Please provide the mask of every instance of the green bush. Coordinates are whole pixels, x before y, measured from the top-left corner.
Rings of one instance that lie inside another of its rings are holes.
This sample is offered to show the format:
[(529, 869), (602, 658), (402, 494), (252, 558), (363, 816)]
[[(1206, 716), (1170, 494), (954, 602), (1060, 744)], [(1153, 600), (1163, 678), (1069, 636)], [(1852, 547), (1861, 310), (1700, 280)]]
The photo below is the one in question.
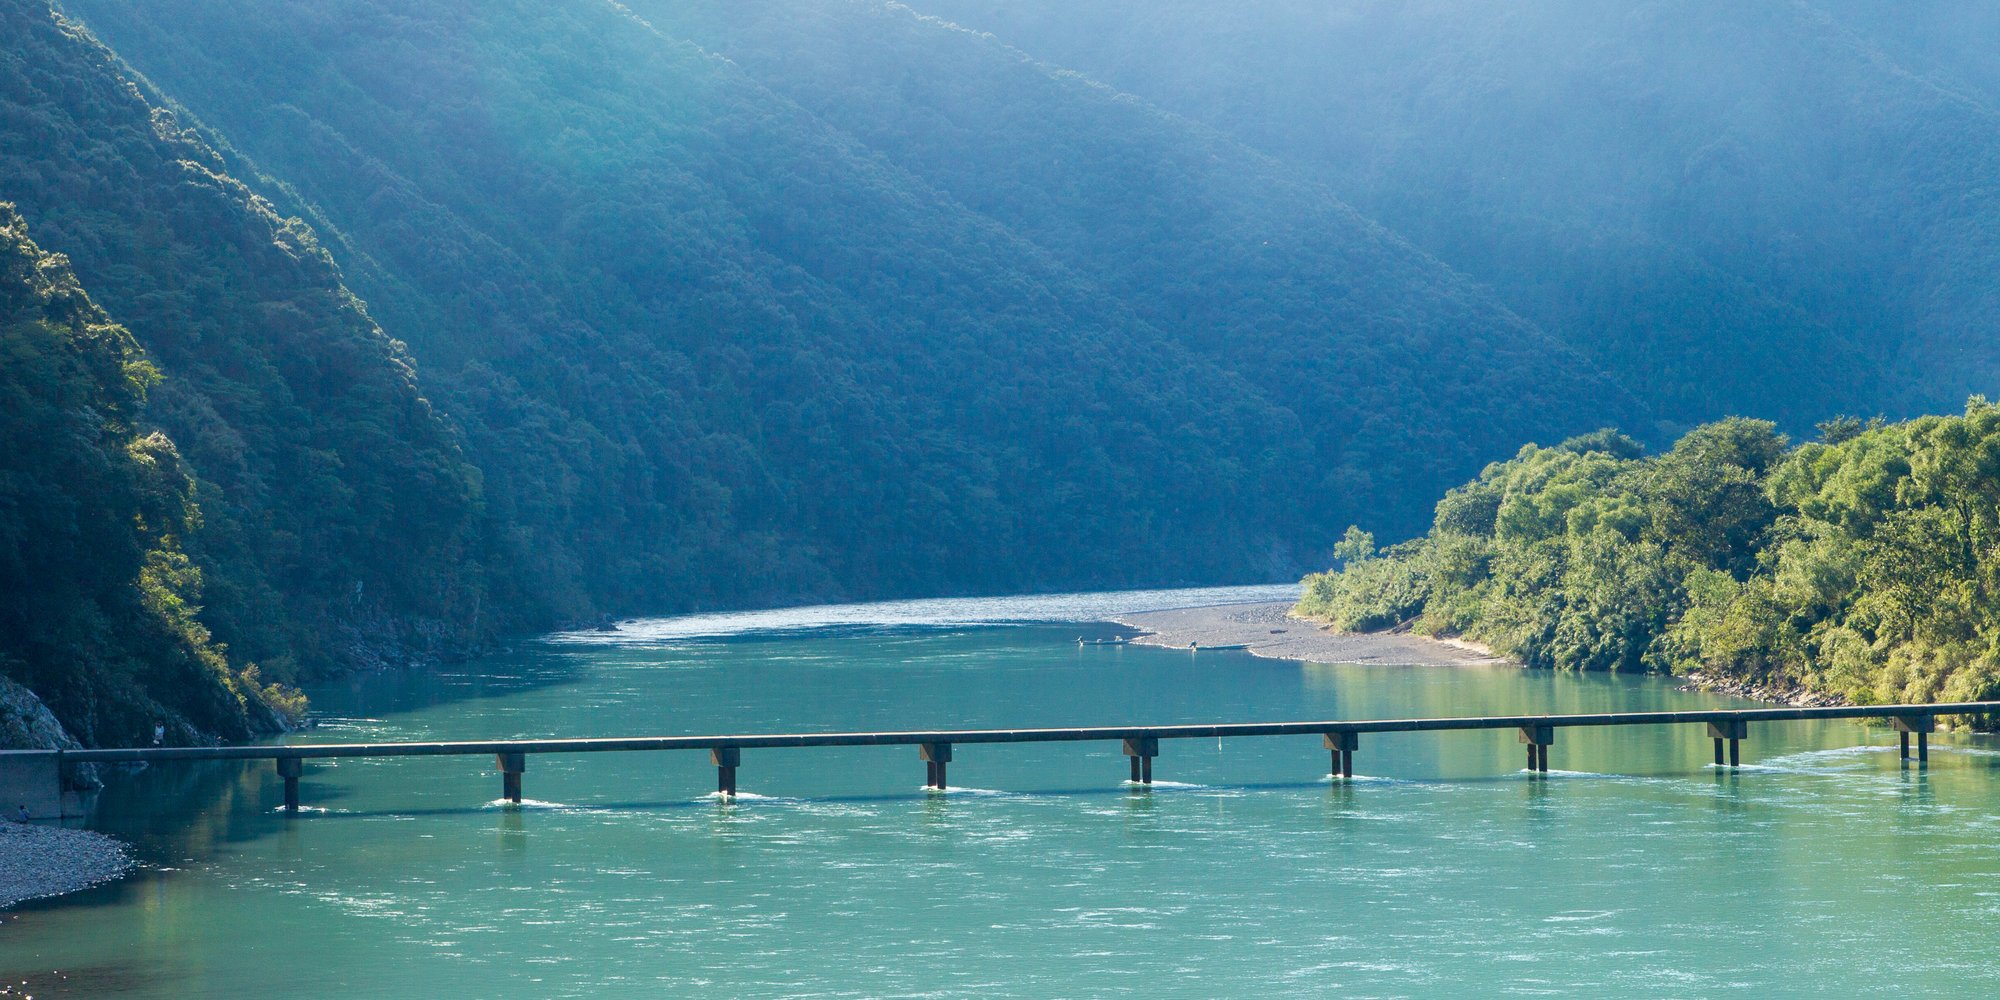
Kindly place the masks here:
[[(1595, 448), (1528, 448), (1444, 497), (1432, 533), (1368, 558), (1308, 578), (1299, 613), (1356, 630), (1410, 622), (1418, 631), (1472, 637), (1531, 665), (1577, 670), (1704, 670), (1747, 680), (1794, 683), (1862, 702), (1984, 698), (2000, 689), (2000, 407), (1974, 396), (1960, 417), (1929, 416), (1902, 423), (1828, 422), (1828, 440), (1791, 448), (1769, 423), (1734, 418), (1693, 429), (1665, 454), (1646, 459)], [(1481, 526), (1487, 505), (1496, 512), (1491, 538), (1466, 532)]]

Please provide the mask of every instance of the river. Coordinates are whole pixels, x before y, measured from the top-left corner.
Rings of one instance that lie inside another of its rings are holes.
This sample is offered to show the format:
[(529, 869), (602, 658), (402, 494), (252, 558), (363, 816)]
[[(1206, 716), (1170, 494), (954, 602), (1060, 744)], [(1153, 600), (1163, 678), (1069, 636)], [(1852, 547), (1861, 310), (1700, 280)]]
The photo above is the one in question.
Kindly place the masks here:
[[(1988, 739), (1940, 735), (1927, 768), (1903, 766), (1888, 731), (1832, 722), (1752, 726), (1740, 772), (1715, 770), (1699, 727), (1560, 732), (1548, 779), (1527, 777), (1511, 732), (1364, 736), (1352, 784), (1332, 784), (1316, 738), (1166, 742), (1151, 791), (1129, 789), (1116, 744), (959, 746), (947, 795), (922, 791), (923, 765), (911, 748), (745, 751), (737, 803), (717, 803), (706, 754), (684, 752), (531, 757), (523, 808), (501, 805), (490, 759), (412, 758), (310, 765), (304, 782), (305, 816), (285, 818), (270, 763), (159, 766), (112, 784), (88, 824), (132, 841), (144, 868), (126, 881), (8, 912), (0, 922), (0, 996), (245, 997), (342, 995), (426, 998), (728, 996), (849, 997), (1679, 995), (1982, 991), (2000, 969), (1992, 944), (2000, 887), (2000, 762)], [(1125, 724), (1739, 707), (1652, 677), (1561, 676), (1503, 668), (1419, 668), (1305, 663), (1073, 641), (1119, 630), (1069, 621), (1168, 604), (1175, 595), (942, 602), (628, 623), (615, 632), (558, 636), (432, 676), (387, 675), (311, 692), (323, 724), (292, 739), (330, 741)], [(1271, 590), (1202, 594), (1201, 599), (1270, 599)]]

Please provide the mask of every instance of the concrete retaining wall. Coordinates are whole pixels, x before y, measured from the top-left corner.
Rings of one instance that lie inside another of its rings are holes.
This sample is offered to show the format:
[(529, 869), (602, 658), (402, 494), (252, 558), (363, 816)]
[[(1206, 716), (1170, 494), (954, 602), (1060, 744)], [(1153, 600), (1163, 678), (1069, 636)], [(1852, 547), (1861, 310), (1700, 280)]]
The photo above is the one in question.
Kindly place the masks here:
[(63, 800), (59, 770), (59, 755), (54, 750), (0, 751), (0, 818), (16, 819), (20, 807), (25, 805), (32, 819), (60, 819), (63, 814)]

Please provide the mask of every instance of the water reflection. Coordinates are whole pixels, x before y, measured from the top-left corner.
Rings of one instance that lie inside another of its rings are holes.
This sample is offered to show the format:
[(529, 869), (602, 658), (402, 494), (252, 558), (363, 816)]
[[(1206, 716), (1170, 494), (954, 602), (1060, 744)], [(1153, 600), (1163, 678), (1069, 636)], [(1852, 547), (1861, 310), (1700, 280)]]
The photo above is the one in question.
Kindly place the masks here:
[[(269, 995), (272, 941), (325, 992), (446, 998), (752, 993), (1101, 995), (1166, 982), (1193, 995), (1290, 996), (1313, 993), (1465, 995), (1589, 984), (1592, 995), (1711, 993), (1731, 986), (1836, 993), (1889, 967), (1911, 991), (1953, 990), (1998, 971), (1980, 949), (1918, 930), (1982, 924), (2000, 864), (1999, 758), (1975, 737), (1940, 736), (1929, 768), (1903, 767), (1878, 730), (1821, 722), (1755, 728), (1742, 770), (1714, 769), (1702, 726), (1560, 731), (1547, 778), (1526, 776), (1513, 731), (1363, 736), (1352, 781), (1331, 781), (1318, 737), (1163, 742), (1152, 789), (1128, 787), (1116, 745), (958, 746), (948, 795), (923, 791), (908, 747), (746, 753), (739, 801), (718, 802), (706, 753), (549, 755), (533, 762), (523, 809), (495, 807), (490, 759), (407, 758), (312, 767), (304, 787), (311, 814), (285, 818), (269, 763), (154, 768), (106, 791), (95, 824), (139, 839), (149, 869), (125, 883), (12, 915), (0, 927), (0, 968), (56, 969), (134, 997)], [(1073, 628), (1017, 627), (542, 650), (417, 685), (400, 680), (321, 693), (340, 725), (299, 739), (367, 739), (1156, 723), (1670, 709), (1733, 704), (1646, 678), (1562, 677), (1503, 670), (1307, 665), (1124, 647), (1076, 649)], [(1906, 905), (1913, 885), (1926, 886), (1926, 913)]]

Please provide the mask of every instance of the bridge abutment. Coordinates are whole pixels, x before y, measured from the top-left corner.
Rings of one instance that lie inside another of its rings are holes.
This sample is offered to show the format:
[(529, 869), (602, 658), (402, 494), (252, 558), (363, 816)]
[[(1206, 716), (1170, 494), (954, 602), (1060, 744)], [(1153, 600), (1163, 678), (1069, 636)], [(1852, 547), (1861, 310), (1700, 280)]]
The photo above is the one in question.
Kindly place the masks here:
[(25, 809), (31, 819), (61, 819), (64, 814), (61, 778), (61, 754), (54, 750), (0, 750), (0, 808), (7, 818), (15, 818), (19, 810)]

